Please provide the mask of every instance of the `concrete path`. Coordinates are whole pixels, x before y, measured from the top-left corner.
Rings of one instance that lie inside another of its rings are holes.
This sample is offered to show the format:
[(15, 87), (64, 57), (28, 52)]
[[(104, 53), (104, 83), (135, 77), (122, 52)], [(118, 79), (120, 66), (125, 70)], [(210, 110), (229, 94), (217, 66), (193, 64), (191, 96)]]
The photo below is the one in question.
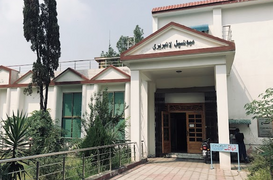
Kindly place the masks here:
[(219, 164), (214, 164), (214, 169), (211, 169), (211, 164), (206, 164), (199, 160), (187, 160), (172, 158), (150, 158), (147, 163), (138, 166), (130, 170), (116, 176), (110, 179), (117, 180), (176, 180), (234, 180), (242, 180), (247, 179), (247, 168), (246, 164), (241, 164), (241, 171), (239, 172), (236, 170), (238, 169), (237, 164), (232, 164), (232, 170), (228, 171), (224, 171), (219, 169)]

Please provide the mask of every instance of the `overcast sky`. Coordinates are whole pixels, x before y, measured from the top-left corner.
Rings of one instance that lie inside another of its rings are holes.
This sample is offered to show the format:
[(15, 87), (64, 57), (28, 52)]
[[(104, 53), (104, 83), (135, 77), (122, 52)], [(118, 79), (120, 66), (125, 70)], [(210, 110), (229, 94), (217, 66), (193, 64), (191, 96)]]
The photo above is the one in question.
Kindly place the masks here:
[[(58, 22), (60, 29), (61, 53), (60, 61), (76, 60), (83, 59), (92, 59), (101, 55), (101, 51), (108, 51), (109, 39), (112, 46), (116, 49), (116, 43), (121, 35), (128, 36), (132, 36), (135, 26), (138, 25), (144, 30), (144, 37), (146, 37), (152, 33), (152, 17), (151, 12), (152, 8), (189, 2), (198, 0), (57, 0)], [(0, 0), (0, 65), (8, 66), (13, 65), (31, 64), (36, 60), (34, 52), (31, 51), (30, 47), (30, 43), (26, 41), (23, 35), (23, 16), (22, 12), (23, 8), (23, 0)]]

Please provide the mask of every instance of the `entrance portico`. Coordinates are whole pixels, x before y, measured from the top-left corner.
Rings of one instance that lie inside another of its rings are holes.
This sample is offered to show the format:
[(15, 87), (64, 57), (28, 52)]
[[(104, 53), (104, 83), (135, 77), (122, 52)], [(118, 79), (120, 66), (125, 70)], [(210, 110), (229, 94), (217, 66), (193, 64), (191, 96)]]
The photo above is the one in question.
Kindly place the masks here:
[[(206, 130), (205, 122), (211, 120), (205, 118), (205, 110), (198, 111), (194, 109), (177, 111), (178, 114), (170, 116), (170, 111), (162, 110), (170, 104), (198, 104), (204, 106), (206, 89), (212, 89), (216, 93), (217, 99), (218, 139), (219, 143), (229, 143), (228, 107), (227, 96), (227, 78), (232, 64), (235, 51), (234, 43), (220, 39), (204, 33), (199, 32), (176, 23), (170, 23), (128, 50), (121, 55), (121, 60), (131, 69), (131, 99), (130, 108), (131, 114), (130, 119), (131, 141), (137, 142), (137, 148), (136, 159), (139, 160), (142, 150), (145, 156), (156, 156), (158, 140), (161, 139), (162, 145), (162, 154), (168, 151), (172, 152), (172, 145), (166, 142), (172, 143), (171, 137), (182, 140), (185, 137), (183, 141), (187, 141), (178, 146), (187, 146), (186, 151), (189, 153), (198, 152), (199, 145), (206, 137)], [(229, 154), (220, 154), (220, 164), (222, 169), (230, 169), (230, 159)], [(165, 94), (161, 110), (155, 102), (155, 93), (160, 93)], [(180, 125), (182, 133), (175, 135), (170, 132), (175, 130), (170, 126)], [(155, 122), (161, 116), (161, 128), (155, 127), (159, 124)], [(171, 118), (181, 120), (171, 121)], [(160, 114), (156, 113), (160, 109)], [(185, 151), (185, 148), (180, 149)]]

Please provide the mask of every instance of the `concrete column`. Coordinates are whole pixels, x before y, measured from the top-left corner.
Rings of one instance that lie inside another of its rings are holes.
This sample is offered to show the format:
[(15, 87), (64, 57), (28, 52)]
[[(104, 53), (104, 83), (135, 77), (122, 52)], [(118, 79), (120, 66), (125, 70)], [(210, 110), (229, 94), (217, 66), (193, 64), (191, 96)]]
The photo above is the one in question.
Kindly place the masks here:
[(131, 99), (130, 107), (131, 117), (131, 140), (132, 142), (136, 142), (136, 146), (135, 151), (136, 149), (135, 156), (136, 154), (135, 158), (137, 162), (138, 161), (141, 159), (141, 135), (140, 112), (140, 80), (141, 82), (140, 76), (140, 72), (136, 70), (135, 71), (131, 71), (131, 95), (130, 93)]
[(141, 150), (143, 154), (143, 157), (147, 157), (147, 148), (149, 143), (148, 140), (149, 136), (148, 138), (148, 82), (143, 80), (141, 80), (141, 112), (140, 110), (141, 116), (141, 137), (142, 143)]
[[(20, 87), (17, 88), (17, 94), (16, 105), (16, 107), (17, 105), (16, 110), (19, 110), (20, 113), (23, 109), (21, 106), (21, 101), (23, 101), (23, 97), (25, 96), (21, 95), (21, 91), (22, 92)], [(25, 113), (24, 111), (23, 113)]]
[(6, 103), (6, 113), (5, 114), (9, 116), (12, 114), (10, 114), (10, 110), (11, 102), (10, 104), (11, 96), (11, 89), (9, 88), (7, 88)]
[[(228, 103), (227, 84), (227, 80), (226, 65), (219, 65), (215, 66), (215, 78), (216, 84), (215, 82), (217, 101), (217, 107), (218, 127), (218, 135), (219, 143), (222, 144), (228, 144), (230, 143), (229, 138), (229, 132), (228, 111)], [(219, 153), (220, 157), (220, 168), (226, 170), (230, 170), (231, 168), (230, 157), (230, 153), (222, 152)]]
[(88, 101), (87, 96), (87, 85), (85, 84), (83, 85), (82, 86), (82, 117), (84, 115), (88, 106), (88, 102), (87, 104)]
[(130, 128), (131, 130), (130, 124), (130, 120), (129, 122), (130, 116), (130, 106), (128, 105), (130, 105), (130, 83), (128, 82), (126, 83), (125, 84), (125, 105), (128, 106), (129, 106), (127, 109), (125, 109), (124, 116), (126, 121), (124, 122), (126, 122), (125, 137), (126, 140), (130, 140), (131, 138), (131, 133)]
[(94, 84), (93, 94), (94, 93), (95, 94), (96, 93), (97, 94), (100, 90), (100, 86), (98, 84)]
[(222, 25), (223, 27), (222, 22), (222, 10), (218, 8), (219, 9), (213, 9), (213, 26), (212, 35), (217, 37), (222, 38)]
[[(53, 120), (56, 120), (57, 118), (57, 108), (58, 104), (57, 106), (58, 100), (58, 91), (57, 86), (54, 86), (53, 89), (53, 97), (50, 98), (53, 99), (52, 107), (51, 111), (52, 113), (51, 115)], [(62, 123), (60, 122), (59, 122), (60, 124)]]
[[(87, 112), (88, 106), (87, 91), (87, 85), (85, 84), (83, 85), (82, 86), (82, 108), (81, 115), (84, 119), (84, 117)], [(84, 137), (86, 134), (85, 129), (84, 131), (84, 126), (81, 126), (81, 137)]]
[(152, 21), (153, 27), (153, 33), (157, 31), (158, 29), (158, 18), (157, 17), (153, 17), (153, 23)]
[(148, 156), (151, 157), (155, 157), (155, 122), (155, 100), (154, 102), (155, 97), (154, 97), (156, 89), (155, 87), (155, 83), (153, 82), (149, 82), (148, 91), (149, 95), (148, 96)]

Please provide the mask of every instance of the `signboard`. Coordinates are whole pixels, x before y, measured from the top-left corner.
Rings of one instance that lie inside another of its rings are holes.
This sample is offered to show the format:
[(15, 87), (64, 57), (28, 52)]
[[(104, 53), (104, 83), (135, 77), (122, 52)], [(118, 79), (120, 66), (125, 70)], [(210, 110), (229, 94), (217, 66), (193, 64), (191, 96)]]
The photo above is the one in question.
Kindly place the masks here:
[(240, 171), (240, 165), (239, 150), (238, 144), (224, 144), (210, 143), (210, 148), (211, 164), (211, 169), (213, 169), (212, 153), (213, 151), (222, 152), (229, 152), (227, 153), (233, 152), (237, 153), (238, 159), (238, 171)]
[(168, 49), (172, 49), (174, 46), (174, 48), (178, 48), (180, 49), (182, 47), (190, 47), (194, 45), (195, 45), (195, 41), (193, 40), (184, 40), (180, 41), (176, 40), (175, 42), (166, 42), (158, 44), (154, 44), (152, 48), (154, 51), (159, 50)]
[(269, 119), (264, 118), (260, 118), (257, 120), (258, 124), (258, 137), (271, 137), (272, 133), (272, 121)]
[(239, 152), (238, 145), (239, 144), (221, 144), (211, 143), (210, 146), (211, 151), (226, 152), (237, 152), (237, 153)]

